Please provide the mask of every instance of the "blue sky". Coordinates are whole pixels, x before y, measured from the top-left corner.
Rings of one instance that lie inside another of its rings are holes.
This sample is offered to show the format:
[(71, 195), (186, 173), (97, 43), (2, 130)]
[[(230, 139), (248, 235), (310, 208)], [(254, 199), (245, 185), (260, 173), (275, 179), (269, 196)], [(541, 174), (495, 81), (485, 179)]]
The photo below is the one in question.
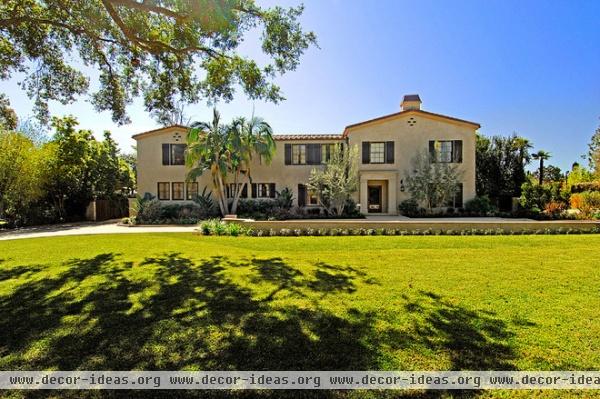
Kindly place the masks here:
[[(419, 93), (423, 101), (423, 109), (478, 122), (482, 125), (481, 133), (488, 135), (517, 133), (529, 138), (537, 148), (550, 151), (553, 156), (550, 162), (565, 169), (587, 152), (587, 144), (600, 122), (600, 1), (399, 1), (314, 0), (305, 2), (304, 26), (317, 34), (320, 48), (308, 50), (297, 70), (277, 79), (287, 100), (279, 105), (247, 101), (241, 92), (233, 103), (217, 105), (225, 119), (254, 113), (265, 118), (277, 133), (340, 133), (346, 125), (397, 111), (403, 94)], [(71, 113), (78, 117), (82, 127), (93, 129), (99, 138), (103, 129), (111, 130), (123, 150), (128, 152), (134, 143), (130, 135), (157, 127), (138, 101), (129, 108), (132, 124), (120, 127), (113, 124), (108, 113), (99, 114), (83, 99), (68, 107), (52, 104), (51, 111), (56, 115)], [(7, 93), (19, 115), (23, 117), (31, 114), (31, 103), (17, 87), (19, 76), (0, 83), (0, 92)], [(188, 108), (187, 113), (196, 120), (209, 120), (212, 112), (204, 103)], [(245, 54), (260, 57), (260, 52), (251, 34), (242, 50)], [(292, 6), (299, 2), (278, 2)]]

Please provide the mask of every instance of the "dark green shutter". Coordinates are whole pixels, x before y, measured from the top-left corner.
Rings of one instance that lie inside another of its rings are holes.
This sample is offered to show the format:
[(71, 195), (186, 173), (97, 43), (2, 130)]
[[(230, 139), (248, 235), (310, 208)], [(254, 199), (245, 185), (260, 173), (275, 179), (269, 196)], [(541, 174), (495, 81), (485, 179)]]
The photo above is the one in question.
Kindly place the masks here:
[(292, 145), (290, 144), (285, 144), (284, 149), (285, 147), (285, 165), (291, 165), (292, 161)]
[(462, 144), (463, 144), (462, 140), (454, 140), (453, 143), (453, 148), (452, 161), (458, 163), (462, 163)]
[(306, 190), (306, 186), (302, 184), (298, 184), (298, 206), (302, 207), (305, 206), (306, 206), (306, 197), (307, 193)]
[(162, 144), (162, 165), (169, 165), (170, 163), (170, 145), (168, 144)]
[(386, 147), (385, 162), (389, 164), (393, 164), (394, 162), (394, 141), (387, 141), (386, 143)]
[(369, 164), (370, 162), (370, 142), (362, 142), (362, 163), (365, 164)]
[(431, 162), (435, 162), (436, 161), (435, 152), (435, 141), (429, 141), (429, 150), (430, 160)]
[(248, 196), (248, 191), (247, 186), (248, 188), (248, 183), (243, 183), (243, 186), (241, 194), (241, 198), (247, 198)]
[(251, 186), (251, 190), (252, 198), (256, 198), (257, 196), (257, 185), (256, 183), (252, 183)]
[(274, 183), (270, 183), (269, 186), (269, 194), (271, 198), (275, 198), (276, 196), (276, 184)]

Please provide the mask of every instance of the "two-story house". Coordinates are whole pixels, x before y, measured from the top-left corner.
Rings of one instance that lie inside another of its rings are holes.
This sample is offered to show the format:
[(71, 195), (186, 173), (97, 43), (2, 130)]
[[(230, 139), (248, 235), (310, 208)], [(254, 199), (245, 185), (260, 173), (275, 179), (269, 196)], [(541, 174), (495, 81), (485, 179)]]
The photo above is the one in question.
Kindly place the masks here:
[[(277, 192), (286, 187), (293, 191), (296, 204), (302, 207), (317, 206), (317, 197), (306, 189), (311, 170), (324, 164), (327, 160), (334, 144), (357, 146), (359, 150), (359, 169), (360, 187), (354, 198), (360, 206), (361, 212), (368, 214), (394, 215), (398, 213), (398, 204), (404, 200), (410, 198), (405, 182), (415, 155), (422, 151), (428, 151), (436, 156), (436, 162), (446, 162), (458, 164), (463, 177), (459, 192), (450, 205), (457, 207), (475, 196), (475, 152), (476, 132), (480, 124), (422, 110), (419, 95), (405, 95), (399, 112), (346, 126), (342, 134), (311, 134), (275, 135), (276, 151), (270, 166), (257, 161), (252, 170), (253, 183), (243, 191), (242, 198), (274, 198)], [(208, 173), (199, 177), (196, 182), (186, 182), (186, 170), (184, 158), (187, 127), (176, 125), (133, 135), (137, 142), (138, 160), (138, 190), (139, 194), (150, 193), (162, 201), (188, 201), (204, 187), (211, 188), (211, 180)]]

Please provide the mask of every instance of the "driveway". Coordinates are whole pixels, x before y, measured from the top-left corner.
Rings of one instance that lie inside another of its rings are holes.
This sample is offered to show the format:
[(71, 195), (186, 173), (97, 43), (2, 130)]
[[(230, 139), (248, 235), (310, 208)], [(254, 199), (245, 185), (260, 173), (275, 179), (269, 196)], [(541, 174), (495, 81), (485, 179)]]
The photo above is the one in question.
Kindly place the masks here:
[(6, 240), (41, 237), (77, 235), (95, 234), (134, 233), (175, 232), (185, 232), (192, 233), (197, 225), (181, 226), (171, 226), (167, 225), (155, 226), (143, 226), (135, 227), (119, 226), (116, 220), (101, 222), (84, 222), (70, 223), (55, 225), (37, 226), (5, 231), (0, 231), (0, 240)]

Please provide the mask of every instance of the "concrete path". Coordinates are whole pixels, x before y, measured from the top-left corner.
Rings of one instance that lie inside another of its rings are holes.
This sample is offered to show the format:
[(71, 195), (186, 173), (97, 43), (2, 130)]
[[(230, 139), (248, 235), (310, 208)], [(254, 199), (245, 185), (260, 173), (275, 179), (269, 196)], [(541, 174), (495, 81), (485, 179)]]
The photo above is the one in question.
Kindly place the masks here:
[(0, 231), (0, 240), (7, 240), (41, 237), (75, 235), (98, 234), (133, 233), (175, 232), (183, 232), (192, 233), (197, 226), (196, 225), (182, 226), (168, 225), (146, 226), (135, 227), (119, 226), (116, 220), (102, 222), (84, 222), (55, 225), (40, 226), (28, 227), (20, 229), (4, 231)]

